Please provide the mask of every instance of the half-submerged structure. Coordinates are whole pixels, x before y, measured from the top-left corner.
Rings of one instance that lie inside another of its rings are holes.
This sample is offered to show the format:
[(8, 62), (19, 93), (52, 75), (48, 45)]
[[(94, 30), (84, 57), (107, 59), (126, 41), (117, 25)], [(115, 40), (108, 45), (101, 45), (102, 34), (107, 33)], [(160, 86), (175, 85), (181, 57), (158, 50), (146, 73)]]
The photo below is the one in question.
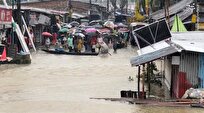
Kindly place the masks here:
[(165, 83), (169, 90), (172, 97), (177, 98), (181, 98), (187, 89), (192, 87), (199, 88), (204, 88), (204, 75), (203, 71), (204, 67), (204, 47), (203, 45), (204, 41), (203, 32), (177, 32), (171, 33), (167, 25), (165, 25), (165, 20), (164, 20), (149, 25), (149, 26), (133, 31), (135, 34), (135, 38), (137, 42), (139, 48), (137, 56), (131, 58), (131, 62), (132, 66), (137, 66), (140, 72), (142, 65), (145, 69), (146, 66), (159, 59), (163, 60), (164, 74), (164, 79)]

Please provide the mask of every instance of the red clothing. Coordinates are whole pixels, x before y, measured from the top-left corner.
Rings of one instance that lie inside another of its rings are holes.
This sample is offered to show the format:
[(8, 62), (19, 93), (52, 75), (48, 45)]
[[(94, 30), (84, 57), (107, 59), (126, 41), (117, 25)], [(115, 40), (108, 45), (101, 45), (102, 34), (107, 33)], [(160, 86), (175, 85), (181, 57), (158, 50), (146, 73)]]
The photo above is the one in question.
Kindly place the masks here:
[(57, 41), (57, 33), (54, 33), (53, 36), (52, 40), (52, 44), (55, 45)]
[(97, 38), (96, 37), (92, 37), (91, 40), (91, 45), (96, 45), (97, 41)]

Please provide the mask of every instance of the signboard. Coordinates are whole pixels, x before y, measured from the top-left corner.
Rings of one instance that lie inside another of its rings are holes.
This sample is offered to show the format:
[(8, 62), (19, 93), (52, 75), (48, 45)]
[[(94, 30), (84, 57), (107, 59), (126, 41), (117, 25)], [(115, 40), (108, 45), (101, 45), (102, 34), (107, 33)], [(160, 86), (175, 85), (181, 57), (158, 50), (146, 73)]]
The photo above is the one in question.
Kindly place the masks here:
[(139, 48), (143, 48), (147, 46), (149, 46), (160, 41), (167, 39), (171, 37), (171, 34), (168, 26), (166, 22), (166, 20), (160, 20), (162, 21), (158, 21), (151, 24), (147, 26), (142, 27), (138, 29), (134, 30), (135, 39), (137, 44)]
[(12, 10), (3, 8), (0, 8), (0, 24), (11, 24), (12, 22)]
[(180, 56), (172, 56), (172, 65), (180, 65)]

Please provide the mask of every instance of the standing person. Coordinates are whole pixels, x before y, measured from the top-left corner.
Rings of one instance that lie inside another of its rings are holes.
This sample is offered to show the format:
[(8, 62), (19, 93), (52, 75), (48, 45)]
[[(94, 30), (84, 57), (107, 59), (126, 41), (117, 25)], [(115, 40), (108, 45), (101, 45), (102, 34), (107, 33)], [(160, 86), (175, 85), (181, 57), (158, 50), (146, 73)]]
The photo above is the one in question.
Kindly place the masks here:
[(72, 51), (74, 47), (73, 42), (73, 38), (71, 34), (68, 36), (68, 40), (67, 43), (68, 41), (68, 46), (69, 52), (73, 52)]
[(67, 34), (65, 34), (62, 40), (63, 40), (63, 47), (64, 49), (68, 49), (67, 36)]
[(77, 38), (78, 37), (74, 37), (73, 39), (74, 45), (73, 43), (74, 47), (74, 51), (77, 52), (78, 52), (77, 43), (78, 45)]
[(96, 36), (93, 36), (91, 39), (91, 44), (90, 42), (91, 45), (91, 49), (92, 47), (91, 51), (94, 52), (95, 52), (95, 51), (97, 40)]
[(98, 35), (97, 42), (96, 46), (97, 45), (96, 47), (98, 48), (98, 51), (100, 51), (102, 45), (106, 43), (104, 42), (102, 36), (100, 35)]
[(112, 44), (113, 42), (113, 47), (114, 53), (117, 53), (117, 41), (115, 37), (114, 36), (113, 40)]
[(50, 45), (51, 41), (50, 43), (50, 38), (48, 37), (46, 37), (45, 41), (45, 45), (46, 49), (49, 49)]
[(53, 37), (52, 44), (55, 45), (56, 45), (57, 41), (57, 35), (58, 37), (57, 33), (53, 33)]
[(89, 42), (88, 38), (89, 40), (88, 36), (84, 30), (83, 29), (82, 33), (84, 36), (84, 43), (85, 51), (88, 51), (88, 47), (89, 43), (87, 42)]
[[(35, 40), (34, 34), (32, 28), (30, 28), (29, 32), (30, 30), (30, 35), (33, 42), (34, 44)], [(32, 47), (32, 44), (30, 40), (29, 43), (29, 47)]]
[(58, 18), (56, 21), (56, 25), (59, 31), (61, 29), (60, 20)]
[(52, 43), (54, 46), (57, 42), (57, 37), (59, 36), (58, 32), (61, 28), (61, 24), (60, 26), (59, 20), (57, 20), (54, 16), (54, 19), (52, 27), (52, 35), (53, 35), (52, 39)]
[(83, 47), (83, 41), (81, 37), (78, 38), (77, 47), (78, 51), (80, 54)]

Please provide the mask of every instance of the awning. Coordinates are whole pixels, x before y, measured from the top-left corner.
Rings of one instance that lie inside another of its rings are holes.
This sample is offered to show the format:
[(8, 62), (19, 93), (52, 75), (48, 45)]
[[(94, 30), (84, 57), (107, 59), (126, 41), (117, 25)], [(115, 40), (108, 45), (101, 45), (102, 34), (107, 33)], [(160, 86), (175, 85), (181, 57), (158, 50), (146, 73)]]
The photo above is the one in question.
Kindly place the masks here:
[(165, 56), (178, 52), (177, 48), (176, 50), (175, 47), (171, 46), (170, 46), (168, 47), (167, 47), (157, 50), (156, 51), (145, 54), (144, 54), (131, 58), (130, 63), (134, 66), (140, 65), (146, 63), (160, 58), (164, 56)]

